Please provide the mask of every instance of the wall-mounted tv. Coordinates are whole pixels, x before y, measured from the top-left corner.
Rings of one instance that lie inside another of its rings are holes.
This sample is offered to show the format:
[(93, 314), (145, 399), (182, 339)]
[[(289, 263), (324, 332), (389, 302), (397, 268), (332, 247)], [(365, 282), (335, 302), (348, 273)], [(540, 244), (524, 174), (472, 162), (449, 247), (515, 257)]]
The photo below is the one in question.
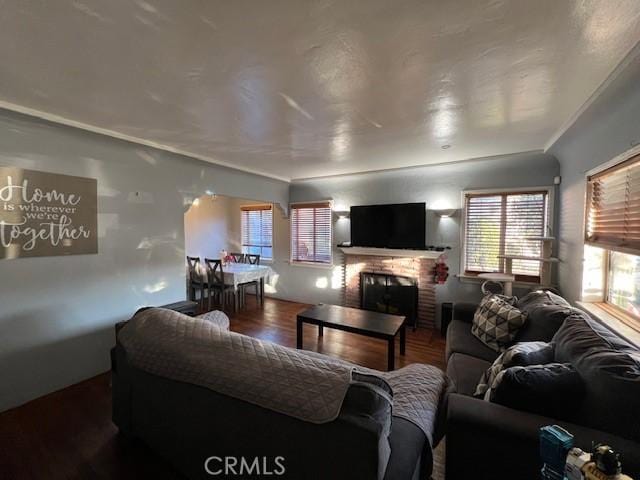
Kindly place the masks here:
[(350, 211), (351, 237), (351, 246), (406, 249), (425, 249), (426, 221), (426, 203), (413, 203), (363, 206), (351, 206)]

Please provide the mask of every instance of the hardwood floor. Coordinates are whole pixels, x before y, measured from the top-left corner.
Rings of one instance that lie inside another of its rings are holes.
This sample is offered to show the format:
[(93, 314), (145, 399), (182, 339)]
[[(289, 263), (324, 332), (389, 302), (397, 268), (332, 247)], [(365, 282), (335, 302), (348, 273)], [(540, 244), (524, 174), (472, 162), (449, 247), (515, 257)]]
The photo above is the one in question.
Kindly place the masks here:
[[(126, 442), (117, 433), (117, 429), (111, 422), (111, 397), (109, 372), (51, 394), (9, 411), (0, 414), (0, 479), (22, 480), (27, 479), (173, 479), (180, 478), (167, 463), (139, 444)], [(264, 308), (257, 307), (254, 298), (250, 297), (244, 310), (231, 316), (231, 330), (295, 348), (296, 336), (295, 316), (307, 305), (266, 298)], [(386, 369), (386, 342), (325, 328), (324, 337), (318, 340), (316, 328), (306, 324), (304, 334), (304, 348), (324, 353), (375, 369)], [(396, 368), (415, 362), (429, 363), (444, 368), (444, 341), (436, 331), (420, 329), (407, 332), (406, 356), (396, 355)]]

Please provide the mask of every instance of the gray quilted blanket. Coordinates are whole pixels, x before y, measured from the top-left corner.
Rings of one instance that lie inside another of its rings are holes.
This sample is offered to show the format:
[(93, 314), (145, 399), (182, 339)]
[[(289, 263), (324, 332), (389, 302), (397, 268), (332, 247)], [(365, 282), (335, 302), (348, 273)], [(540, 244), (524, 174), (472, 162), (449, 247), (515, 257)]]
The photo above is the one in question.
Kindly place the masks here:
[(355, 370), (385, 380), (393, 392), (393, 415), (407, 419), (420, 427), (431, 442), (439, 400), (448, 380), (442, 371), (430, 365), (414, 364), (392, 372), (381, 372), (357, 366), (348, 362), (312, 352), (293, 349), (258, 339), (231, 332), (203, 318), (191, 318), (170, 310), (149, 309), (136, 314), (119, 332), (118, 339), (124, 348), (131, 364), (147, 372), (182, 382), (191, 383), (309, 422), (322, 423), (333, 421), (338, 415)]
[(300, 351), (225, 330), (204, 319), (187, 317), (177, 312), (161, 309), (148, 309), (137, 314), (119, 331), (118, 338), (133, 365), (147, 372), (182, 382), (191, 383), (297, 418), (314, 423), (322, 423), (334, 420), (338, 415), (351, 380), (352, 365), (337, 364), (328, 357), (309, 357)]
[(393, 416), (404, 418), (412, 422), (422, 429), (432, 446), (440, 400), (448, 385), (448, 380), (445, 374), (435, 366), (423, 364), (411, 364), (398, 370), (387, 372), (379, 372), (379, 375), (387, 381), (393, 390)]

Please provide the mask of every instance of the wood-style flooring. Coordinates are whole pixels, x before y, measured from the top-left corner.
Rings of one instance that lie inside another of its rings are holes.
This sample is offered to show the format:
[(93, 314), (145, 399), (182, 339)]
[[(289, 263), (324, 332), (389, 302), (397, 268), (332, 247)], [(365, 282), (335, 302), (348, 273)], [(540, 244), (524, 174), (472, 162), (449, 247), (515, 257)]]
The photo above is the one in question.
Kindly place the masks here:
[[(111, 422), (110, 373), (106, 373), (33, 401), (27, 404), (0, 414), (0, 480), (111, 479), (181, 479), (167, 463), (140, 444), (127, 442), (117, 434), (117, 429)], [(296, 317), (307, 305), (266, 298), (264, 308), (257, 307), (254, 297), (248, 297), (246, 308), (231, 316), (231, 330), (295, 348), (296, 338)], [(325, 328), (324, 337), (318, 340), (316, 327), (306, 324), (304, 332), (304, 348), (324, 353), (372, 368), (382, 370), (386, 368), (386, 342)], [(415, 362), (428, 363), (444, 369), (444, 340), (437, 331), (420, 329), (407, 332), (406, 356), (396, 355), (396, 368)]]

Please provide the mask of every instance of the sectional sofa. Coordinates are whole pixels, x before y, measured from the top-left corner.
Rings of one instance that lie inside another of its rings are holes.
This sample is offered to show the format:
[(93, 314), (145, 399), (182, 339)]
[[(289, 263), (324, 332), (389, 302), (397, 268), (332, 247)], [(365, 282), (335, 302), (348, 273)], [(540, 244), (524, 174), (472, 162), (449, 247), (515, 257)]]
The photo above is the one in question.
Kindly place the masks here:
[(478, 381), (498, 355), (472, 335), (471, 327), (476, 304), (460, 303), (454, 304), (454, 319), (448, 327), (446, 352), (448, 377), (453, 381), (455, 391), (449, 397), (446, 433), (446, 460), (447, 480), (539, 478), (540, 462), (538, 435), (540, 426), (558, 424), (574, 435), (576, 445), (587, 451), (593, 442), (606, 443), (622, 454), (624, 472), (635, 478), (640, 478), (640, 353), (637, 348), (592, 319), (585, 313), (572, 307), (562, 298), (550, 292), (534, 292), (520, 300), (516, 306), (528, 314), (528, 321), (515, 340), (553, 342), (555, 347), (555, 361), (572, 364), (583, 379), (584, 390), (579, 399), (571, 404), (566, 418), (554, 418), (511, 408), (473, 397)]

